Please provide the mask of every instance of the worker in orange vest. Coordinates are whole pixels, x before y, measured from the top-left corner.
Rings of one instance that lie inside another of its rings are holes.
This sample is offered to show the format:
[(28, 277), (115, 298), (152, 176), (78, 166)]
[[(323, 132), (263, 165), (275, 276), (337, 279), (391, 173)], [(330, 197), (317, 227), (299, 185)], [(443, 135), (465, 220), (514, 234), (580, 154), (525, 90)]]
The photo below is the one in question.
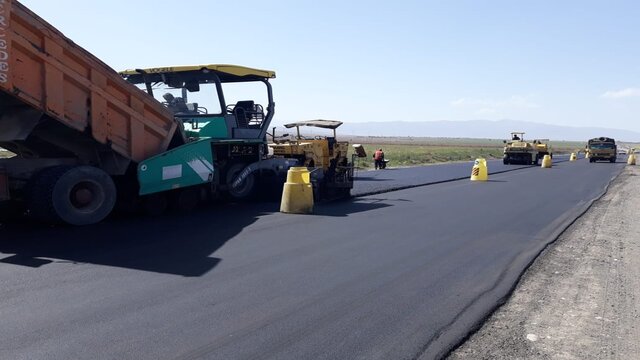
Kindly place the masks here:
[(376, 150), (373, 156), (374, 160), (375, 169), (382, 169), (385, 167), (384, 160), (384, 153), (381, 148), (377, 150)]

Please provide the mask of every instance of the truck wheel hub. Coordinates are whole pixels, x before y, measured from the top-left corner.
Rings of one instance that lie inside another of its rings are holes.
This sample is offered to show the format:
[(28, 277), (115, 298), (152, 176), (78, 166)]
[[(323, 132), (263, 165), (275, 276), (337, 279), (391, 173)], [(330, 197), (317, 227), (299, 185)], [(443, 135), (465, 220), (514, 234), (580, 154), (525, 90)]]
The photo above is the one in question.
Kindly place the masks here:
[(71, 193), (71, 201), (73, 205), (77, 208), (83, 208), (89, 205), (93, 202), (95, 198), (94, 193), (91, 188), (91, 186), (86, 186), (89, 184), (77, 184), (73, 189)]

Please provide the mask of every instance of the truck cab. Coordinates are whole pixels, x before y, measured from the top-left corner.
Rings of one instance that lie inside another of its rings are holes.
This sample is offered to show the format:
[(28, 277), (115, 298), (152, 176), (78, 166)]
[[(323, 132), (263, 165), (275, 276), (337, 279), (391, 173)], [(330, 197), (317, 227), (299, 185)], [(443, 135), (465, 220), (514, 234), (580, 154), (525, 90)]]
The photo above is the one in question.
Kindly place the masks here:
[(585, 152), (588, 154), (589, 160), (592, 163), (599, 161), (608, 161), (612, 163), (615, 163), (617, 159), (617, 146), (613, 138), (603, 137), (599, 137), (588, 140)]

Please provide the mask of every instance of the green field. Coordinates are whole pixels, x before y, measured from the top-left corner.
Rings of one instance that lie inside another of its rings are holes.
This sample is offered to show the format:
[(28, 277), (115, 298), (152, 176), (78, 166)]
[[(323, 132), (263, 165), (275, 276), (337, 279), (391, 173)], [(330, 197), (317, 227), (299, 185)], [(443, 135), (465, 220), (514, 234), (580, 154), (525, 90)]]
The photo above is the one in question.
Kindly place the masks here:
[(502, 147), (465, 147), (443, 146), (406, 145), (386, 144), (363, 144), (369, 158), (361, 161), (358, 165), (365, 168), (373, 166), (371, 158), (376, 149), (382, 148), (385, 154), (385, 159), (390, 160), (389, 165), (394, 167), (401, 166), (412, 166), (437, 163), (459, 161), (469, 161), (481, 157), (489, 159), (498, 158), (502, 158)]
[[(384, 137), (364, 137), (351, 136), (342, 139), (348, 141), (352, 144), (362, 144), (368, 155), (367, 159), (359, 160), (357, 166), (364, 168), (373, 167), (372, 156), (376, 149), (382, 148), (385, 153), (385, 158), (390, 160), (389, 166), (395, 167), (400, 166), (413, 166), (446, 162), (470, 161), (480, 157), (488, 159), (501, 159), (504, 145), (503, 140), (493, 139), (438, 138), (420, 138), (400, 137), (396, 138)], [(583, 142), (556, 141), (550, 141), (554, 153), (569, 153), (585, 147)]]

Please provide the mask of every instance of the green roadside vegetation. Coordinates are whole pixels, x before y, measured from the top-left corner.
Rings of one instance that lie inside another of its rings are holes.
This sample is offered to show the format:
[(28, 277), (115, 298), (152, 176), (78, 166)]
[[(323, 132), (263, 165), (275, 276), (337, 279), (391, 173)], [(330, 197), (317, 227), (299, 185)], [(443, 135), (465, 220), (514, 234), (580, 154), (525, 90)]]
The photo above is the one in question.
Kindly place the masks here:
[(502, 147), (467, 147), (445, 146), (406, 145), (388, 144), (363, 144), (368, 156), (368, 159), (362, 159), (358, 164), (359, 167), (367, 168), (373, 166), (372, 158), (373, 154), (376, 149), (382, 148), (385, 154), (385, 159), (389, 160), (389, 166), (394, 167), (403, 166), (413, 166), (438, 163), (446, 162), (465, 161), (470, 161), (480, 157), (488, 159), (502, 158)]
[[(394, 167), (415, 166), (446, 162), (471, 161), (480, 157), (488, 159), (502, 159), (504, 143), (502, 139), (477, 139), (455, 138), (420, 138), (400, 137), (396, 138), (386, 137), (368, 137), (348, 136), (343, 140), (347, 140), (352, 144), (362, 144), (367, 152), (367, 159), (360, 159), (357, 163), (358, 167), (370, 169), (373, 165), (372, 158), (373, 152), (377, 149), (382, 148), (385, 154), (385, 159), (390, 160), (389, 166)], [(584, 142), (562, 141), (550, 141), (553, 152), (557, 154), (570, 153), (584, 148)]]

